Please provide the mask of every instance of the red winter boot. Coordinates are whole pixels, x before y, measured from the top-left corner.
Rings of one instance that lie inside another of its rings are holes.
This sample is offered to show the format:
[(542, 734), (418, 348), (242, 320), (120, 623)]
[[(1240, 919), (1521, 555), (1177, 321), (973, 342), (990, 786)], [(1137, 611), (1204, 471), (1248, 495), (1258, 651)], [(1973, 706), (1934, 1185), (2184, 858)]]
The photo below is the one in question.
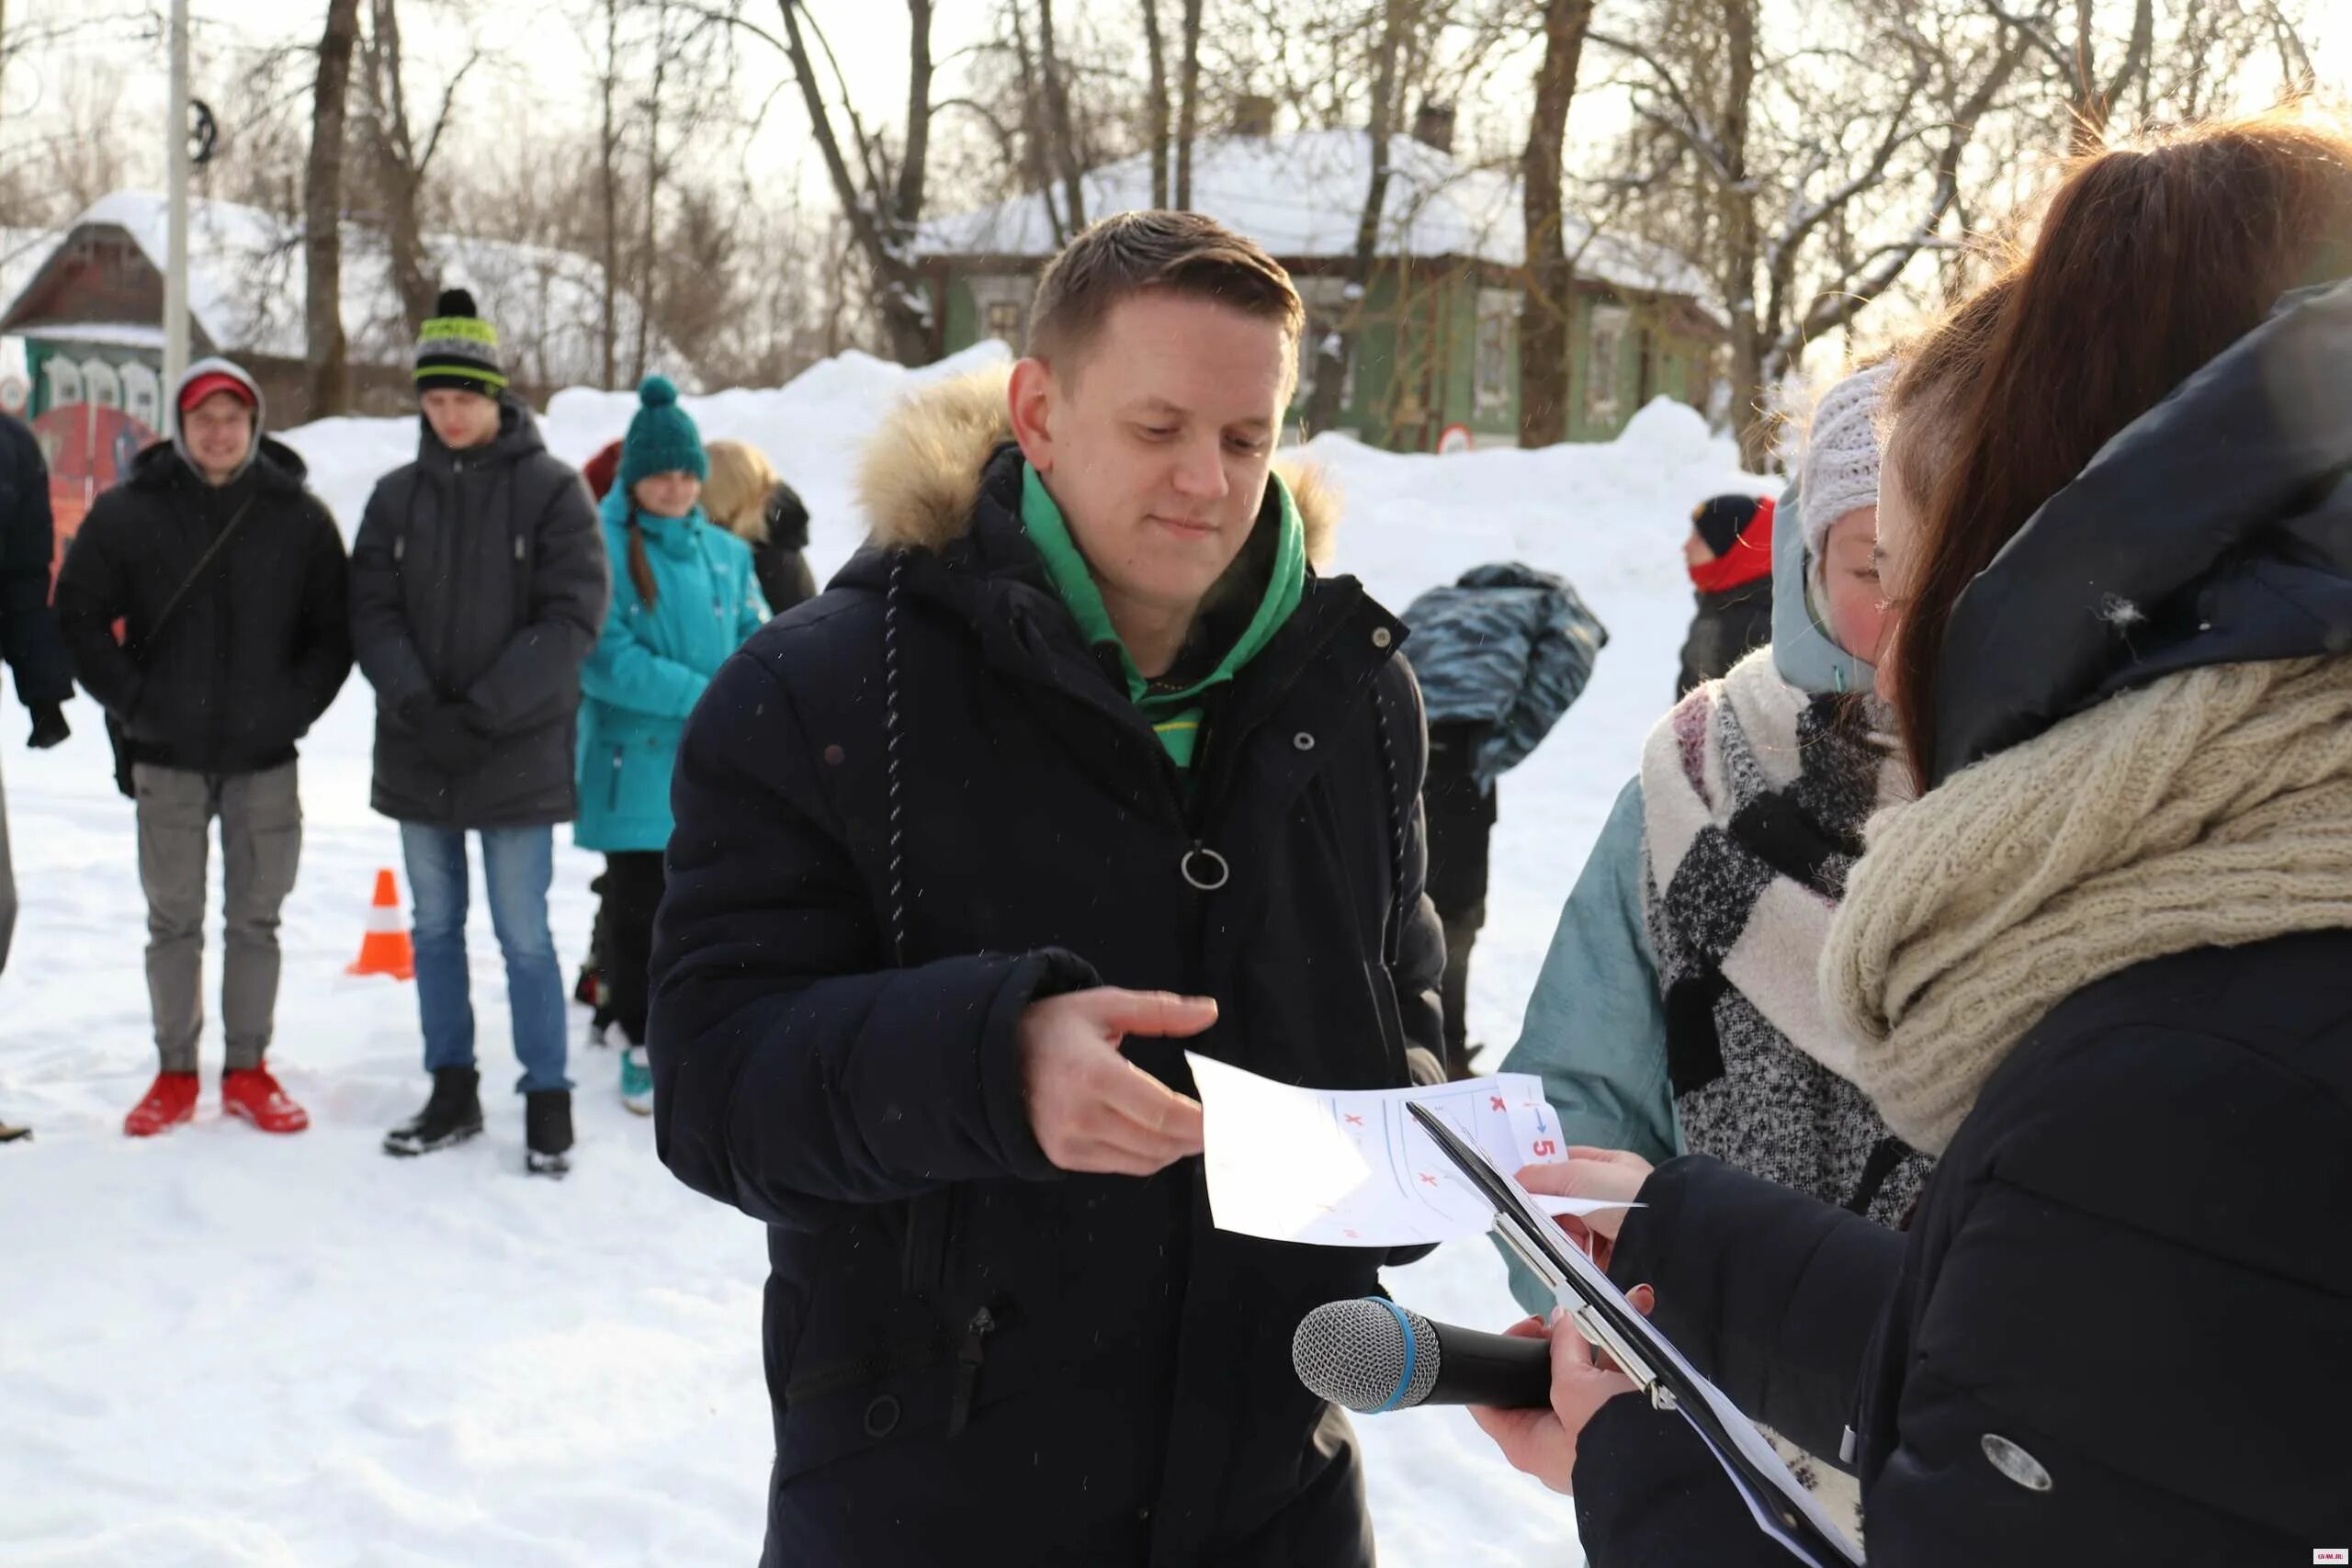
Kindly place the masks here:
[(198, 1078), (196, 1073), (160, 1072), (142, 1099), (125, 1118), (124, 1134), (133, 1137), (153, 1136), (193, 1119), (198, 1093)]
[(276, 1134), (293, 1134), (306, 1129), (310, 1123), (306, 1111), (288, 1096), (266, 1066), (227, 1071), (222, 1080), (221, 1095), (224, 1113), (247, 1120), (261, 1131)]

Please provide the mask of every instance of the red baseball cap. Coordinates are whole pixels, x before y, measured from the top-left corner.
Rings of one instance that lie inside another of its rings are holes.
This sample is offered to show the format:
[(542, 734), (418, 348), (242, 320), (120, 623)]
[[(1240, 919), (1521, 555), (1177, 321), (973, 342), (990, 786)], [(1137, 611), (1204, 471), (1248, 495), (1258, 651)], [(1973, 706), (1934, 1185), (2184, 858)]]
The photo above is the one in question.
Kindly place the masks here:
[(210, 396), (219, 392), (228, 392), (249, 408), (258, 408), (257, 400), (252, 388), (238, 377), (220, 371), (212, 371), (194, 378), (182, 389), (177, 402), (178, 412), (185, 412), (195, 408)]

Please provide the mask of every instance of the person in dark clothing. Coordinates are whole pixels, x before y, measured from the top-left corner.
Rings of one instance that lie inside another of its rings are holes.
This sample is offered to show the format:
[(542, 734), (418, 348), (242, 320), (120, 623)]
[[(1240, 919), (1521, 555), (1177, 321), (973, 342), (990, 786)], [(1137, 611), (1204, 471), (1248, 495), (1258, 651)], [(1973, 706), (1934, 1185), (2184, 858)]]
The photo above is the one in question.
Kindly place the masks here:
[(745, 442), (720, 440), (707, 444), (710, 475), (702, 501), (710, 521), (729, 530), (751, 547), (759, 585), (772, 613), (780, 615), (816, 595), (816, 585), (805, 555), (808, 541), (809, 515), (798, 494), (779, 477), (765, 455)]
[[(0, 659), (14, 670), (18, 698), (32, 716), (28, 745), (37, 750), (54, 747), (71, 735), (62, 706), (74, 692), (71, 667), (51, 603), (51, 575), (55, 546), (46, 465), (37, 438), (20, 421), (0, 414)], [(17, 916), (17, 901), (9, 847), (4, 787), (0, 787), (0, 972), (5, 972)], [(0, 1142), (14, 1142), (30, 1136), (24, 1127), (0, 1122)]]
[(1731, 493), (1713, 498), (1695, 507), (1683, 554), (1695, 592), (1696, 610), (1682, 650), (1676, 694), (1677, 703), (1697, 686), (1724, 676), (1751, 651), (1771, 641), (1773, 534), (1776, 504), (1772, 499)]
[(221, 1012), (226, 1042), (223, 1111), (272, 1133), (300, 1132), (309, 1120), (266, 1068), (280, 970), (278, 913), (296, 879), (302, 835), (296, 743), (331, 705), (351, 669), (344, 542), (330, 514), (305, 487), (306, 465), (292, 450), (265, 435), (260, 389), (243, 370), (221, 358), (194, 364), (175, 390), (175, 437), (142, 451), (125, 481), (99, 497), (74, 539), (57, 581), (57, 614), (79, 680), (118, 727), (136, 792), (140, 875), (150, 910), (146, 966), (161, 1071), (124, 1123), (130, 1136), (154, 1135), (192, 1119), (198, 1097), (198, 1049), (203, 1025), (202, 954), (209, 824), (220, 821), (225, 905)]
[[(1578, 1157), (1539, 1182), (1547, 1190), (1640, 1199), (1623, 1221), (1595, 1216), (1612, 1277), (1653, 1285), (1657, 1322), (1747, 1411), (1818, 1453), (1844, 1452), (1860, 1477), (1872, 1565), (2271, 1562), (2352, 1537), (2352, 1435), (2339, 1416), (2352, 1377), (2352, 1253), (2339, 1244), (2352, 1183), (2352, 424), (2327, 394), (2352, 368), (2352, 288), (2339, 238), (2352, 227), (2352, 125), (2294, 109), (2101, 152), (2063, 183), (1988, 326), (1935, 333), (1895, 381), (1879, 515), (1886, 584), (1902, 618), (1883, 676), (1922, 796), (1875, 825), (1824, 952), (1822, 997), (1891, 1127), (1940, 1159), (1905, 1235), (1701, 1158)], [(1576, 1495), (1582, 1543), (1596, 1564), (1782, 1562), (1691, 1433), (1555, 1337), (1553, 1411), (1479, 1414), (1516, 1462)]]
[(675, 1175), (770, 1225), (765, 1357), (775, 1420), (766, 1563), (963, 1561), (983, 1541), (1034, 1564), (1368, 1565), (1374, 1557), (1353, 1439), (1340, 1413), (1305, 1392), (1289, 1365), (1292, 1331), (1314, 1305), (1377, 1290), (1383, 1252), (1273, 1244), (1217, 1231), (1209, 1218), (1187, 1047), (1292, 1083), (1392, 1088), (1437, 1072), (1442, 939), (1423, 891), (1423, 719), (1396, 623), (1351, 580), (1315, 574), (1332, 520), (1319, 488), (1272, 475), (1303, 313), (1286, 275), (1261, 250), (1198, 215), (1150, 212), (1103, 220), (1070, 243), (1041, 281), (1029, 357), (1012, 372), (933, 387), (893, 416), (861, 470), (872, 540), (822, 595), (770, 623), (711, 682), (680, 750), (651, 1024), (658, 1150)]
[(547, 913), (555, 825), (576, 815), (575, 737), (582, 666), (601, 626), (610, 587), (595, 511), (578, 473), (546, 451), (529, 411), (505, 389), (494, 332), (462, 290), (450, 290), (422, 333), (415, 375), (422, 408), (419, 457), (379, 480), (368, 504), (352, 551), (351, 618), (359, 664), (378, 694), (373, 808), (399, 822), (414, 907), (417, 991), (432, 1093), (421, 1113), (387, 1134), (385, 1152), (405, 1156), (449, 1146), (482, 1130), (465, 936), (468, 832), (480, 835), (491, 913), (503, 954), (526, 1112), (526, 1169), (560, 1176), (572, 1144), (564, 993)]
[(1473, 1075), (1465, 1019), (1469, 953), (1485, 919), (1490, 834), (1498, 816), (1498, 778), (1533, 751), (1580, 694), (1608, 637), (1606, 630), (1565, 581), (1515, 562), (1474, 567), (1454, 584), (1422, 593), (1402, 614), (1414, 637), (1413, 667), (1420, 682), (1429, 722), (1429, 769), (1422, 797), (1428, 824), (1428, 892), (1443, 929), (1447, 960), (1442, 991), (1448, 1076), (1458, 1079)]

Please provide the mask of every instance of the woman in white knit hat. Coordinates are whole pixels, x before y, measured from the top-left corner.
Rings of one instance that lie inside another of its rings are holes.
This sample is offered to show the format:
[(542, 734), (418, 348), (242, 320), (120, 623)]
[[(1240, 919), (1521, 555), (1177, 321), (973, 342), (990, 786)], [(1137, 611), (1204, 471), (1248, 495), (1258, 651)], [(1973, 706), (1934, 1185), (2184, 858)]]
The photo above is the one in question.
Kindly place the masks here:
[[(1894, 1226), (1902, 1223), (1925, 1182), (1931, 1163), (1893, 1134), (1852, 1079), (1852, 1064), (1817, 1003), (1815, 969), (1866, 820), (1906, 794), (1885, 710), (1870, 694), (1883, 616), (1874, 557), (1880, 453), (1875, 416), (1896, 366), (1890, 361), (1851, 374), (1829, 389), (1812, 418), (1797, 487), (1776, 533), (1774, 640), (1721, 678), (1696, 687), (1655, 729), (1566, 907), (1506, 1070), (1540, 1074), (1571, 1145), (1633, 1150), (1650, 1161), (1702, 1153)], [(1850, 1480), (1792, 1449), (1785, 1453), (1833, 1507), (1854, 1500)], [(1514, 1263), (1513, 1287), (1532, 1311), (1548, 1306), (1543, 1288)]]

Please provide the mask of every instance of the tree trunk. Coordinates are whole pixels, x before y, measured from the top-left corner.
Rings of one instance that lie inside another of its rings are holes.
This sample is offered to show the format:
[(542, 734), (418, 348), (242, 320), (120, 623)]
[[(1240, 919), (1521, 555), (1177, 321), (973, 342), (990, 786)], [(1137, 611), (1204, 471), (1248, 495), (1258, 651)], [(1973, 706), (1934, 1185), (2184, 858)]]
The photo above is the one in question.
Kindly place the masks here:
[(1178, 209), (1190, 209), (1193, 202), (1192, 183), (1193, 148), (1198, 124), (1199, 95), (1199, 55), (1204, 0), (1183, 0), (1179, 74), (1179, 101), (1173, 204)]
[(1370, 173), (1348, 276), (1349, 297), (1340, 321), (1313, 345), (1314, 384), (1306, 416), (1309, 434), (1335, 427), (1343, 409), (1347, 378), (1355, 355), (1375, 265), (1390, 173), (1389, 141), (1393, 118), (1396, 66), (1409, 0), (1386, 0), (1374, 71), (1368, 131)]
[(893, 205), (895, 220), (910, 232), (922, 218), (926, 180), (928, 137), (932, 110), (931, 91), (933, 71), (931, 40), (933, 0), (908, 0), (910, 36), (906, 135)]
[(1545, 0), (1544, 52), (1537, 73), (1535, 103), (1521, 164), (1523, 215), (1526, 243), (1524, 303), (1520, 335), (1520, 445), (1525, 448), (1541, 447), (1566, 439), (1571, 383), (1569, 326), (1573, 271), (1566, 250), (1562, 195), (1565, 134), (1594, 0)]
[(1153, 208), (1164, 209), (1170, 206), (1170, 135), (1165, 46), (1159, 21), (1159, 0), (1142, 0), (1143, 21), (1146, 36), (1148, 68), (1147, 112), (1150, 151)]
[(669, 62), (666, 17), (657, 33), (653, 74), (649, 96), (643, 215), (640, 231), (632, 384), (641, 383), (650, 370), (651, 322), (657, 288), (659, 201), (662, 177), (660, 146), (662, 98)]
[(386, 235), (393, 283), (401, 301), (408, 332), (413, 335), (432, 314), (438, 291), (426, 273), (418, 200), (422, 174), (416, 167), (405, 105), (402, 60), (396, 0), (373, 0), (375, 84), (379, 97), (373, 152), (384, 209)]
[(1760, 242), (1756, 191), (1747, 175), (1747, 159), (1757, 50), (1756, 0), (1721, 0), (1726, 70), (1724, 93), (1717, 136), (1726, 171), (1716, 194), (1724, 247), (1724, 297), (1730, 316), (1730, 383), (1734, 400), (1731, 412), (1744, 466), (1751, 472), (1763, 472), (1770, 455), (1770, 389), (1761, 384), (1762, 344), (1756, 293)]
[(347, 412), (352, 400), (347, 345), (342, 321), (340, 277), (342, 257), (343, 176), (350, 66), (358, 28), (357, 0), (329, 0), (325, 27), (319, 48), (311, 137), (305, 178), (305, 331), (310, 385), (307, 419), (322, 418)]
[(614, 102), (618, 69), (618, 17), (621, 0), (605, 0), (605, 54), (601, 83), (600, 182), (602, 285), (600, 305), (601, 386), (610, 390), (616, 383), (618, 347), (616, 297), (619, 254), (617, 199), (618, 144)]
[(1074, 232), (1086, 227), (1081, 163), (1073, 133), (1066, 85), (1063, 78), (1055, 39), (1052, 0), (1038, 0), (1040, 18), (1040, 61), (1054, 162), (1064, 188), (1065, 209), (1069, 229)]
[(1058, 163), (1050, 151), (1051, 132), (1047, 124), (1046, 97), (1036, 60), (1029, 47), (1022, 9), (1017, 2), (1010, 9), (1016, 67), (1019, 73), (1023, 146), (1021, 166), (1023, 186), (1035, 190), (1046, 214), (1057, 250), (1067, 242), (1073, 231), (1055, 197)]
[[(786, 43), (804, 107), (839, 204), (868, 270), (876, 308), (893, 359), (909, 367), (927, 363), (933, 355), (933, 307), (912, 262), (912, 225), (922, 209), (922, 166), (910, 155), (902, 168), (897, 201), (888, 203), (879, 190), (861, 190), (844, 156), (803, 29), (803, 0), (779, 0)], [(928, 143), (931, 0), (908, 0), (913, 36), (910, 46), (908, 145), (910, 151)]]

